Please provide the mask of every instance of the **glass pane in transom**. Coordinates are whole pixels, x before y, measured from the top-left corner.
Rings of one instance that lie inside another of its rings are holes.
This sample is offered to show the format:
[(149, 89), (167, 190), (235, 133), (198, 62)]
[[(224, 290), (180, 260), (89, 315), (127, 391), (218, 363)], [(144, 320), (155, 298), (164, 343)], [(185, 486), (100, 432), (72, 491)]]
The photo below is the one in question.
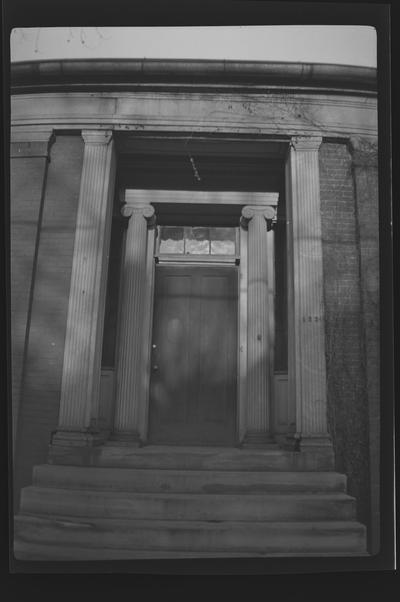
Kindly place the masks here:
[(185, 254), (210, 254), (209, 228), (205, 227), (194, 227), (186, 229), (185, 242)]
[(184, 227), (167, 226), (163, 226), (159, 228), (159, 234), (160, 238), (159, 251), (162, 254), (184, 254)]
[(228, 228), (217, 227), (213, 228), (210, 228), (211, 254), (216, 255), (235, 255), (235, 243), (236, 235), (235, 228)]
[(234, 256), (236, 252), (237, 236), (237, 228), (231, 227), (177, 226), (158, 226), (158, 253), (164, 255), (213, 255)]

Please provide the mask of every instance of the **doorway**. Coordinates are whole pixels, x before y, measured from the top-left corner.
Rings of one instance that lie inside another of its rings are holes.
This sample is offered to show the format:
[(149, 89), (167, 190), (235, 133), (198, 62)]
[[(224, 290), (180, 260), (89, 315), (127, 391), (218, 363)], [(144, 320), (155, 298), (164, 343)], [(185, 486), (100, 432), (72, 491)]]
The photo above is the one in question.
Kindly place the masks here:
[(161, 444), (204, 445), (234, 445), (236, 441), (237, 359), (238, 293), (238, 268), (234, 263), (223, 265), (211, 262), (207, 265), (175, 262), (175, 264), (156, 264), (155, 277), (154, 308), (149, 405), (149, 442)]

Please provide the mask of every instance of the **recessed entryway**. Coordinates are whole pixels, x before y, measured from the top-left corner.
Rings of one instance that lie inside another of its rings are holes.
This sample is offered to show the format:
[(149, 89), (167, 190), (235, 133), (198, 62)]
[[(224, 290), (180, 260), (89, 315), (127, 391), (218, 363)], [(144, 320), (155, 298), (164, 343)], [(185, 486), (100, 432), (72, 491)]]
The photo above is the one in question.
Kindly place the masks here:
[(238, 275), (236, 266), (158, 265), (156, 269), (149, 409), (149, 439), (151, 443), (187, 444), (192, 445), (233, 445), (235, 441), (237, 370), (237, 321)]

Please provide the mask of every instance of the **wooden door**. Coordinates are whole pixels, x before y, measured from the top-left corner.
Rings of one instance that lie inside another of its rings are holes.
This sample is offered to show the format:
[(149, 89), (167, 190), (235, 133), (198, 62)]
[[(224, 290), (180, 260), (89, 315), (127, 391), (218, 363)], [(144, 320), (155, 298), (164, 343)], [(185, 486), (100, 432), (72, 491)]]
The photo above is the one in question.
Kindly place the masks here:
[(238, 275), (236, 266), (167, 266), (157, 265), (156, 273), (149, 417), (149, 440), (153, 443), (200, 445), (233, 445), (235, 441), (237, 365), (237, 315)]

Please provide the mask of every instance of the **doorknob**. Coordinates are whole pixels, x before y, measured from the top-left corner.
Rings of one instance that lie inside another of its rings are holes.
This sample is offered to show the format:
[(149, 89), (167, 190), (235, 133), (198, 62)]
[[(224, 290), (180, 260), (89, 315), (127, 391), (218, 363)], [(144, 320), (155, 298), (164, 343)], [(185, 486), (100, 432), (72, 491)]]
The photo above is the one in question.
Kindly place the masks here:
[(159, 370), (159, 366), (157, 365), (153, 365), (152, 369), (154, 370), (152, 371), (157, 371)]

